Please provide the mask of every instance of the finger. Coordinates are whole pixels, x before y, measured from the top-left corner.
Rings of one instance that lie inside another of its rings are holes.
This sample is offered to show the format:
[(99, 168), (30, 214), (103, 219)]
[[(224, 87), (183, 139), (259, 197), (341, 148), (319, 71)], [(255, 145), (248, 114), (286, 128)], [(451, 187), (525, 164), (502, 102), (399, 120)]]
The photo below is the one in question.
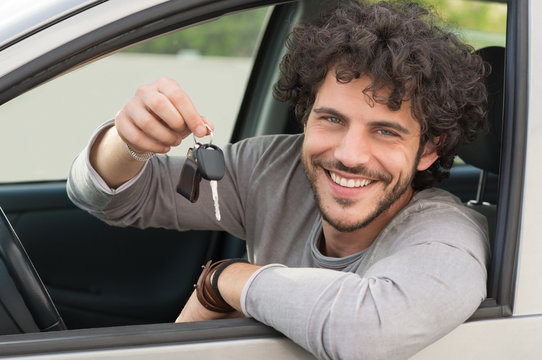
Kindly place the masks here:
[(215, 127), (213, 123), (208, 120), (205, 116), (202, 116), (202, 119), (205, 124), (209, 126), (210, 126), (210, 127), (214, 132)]
[(186, 125), (196, 136), (201, 137), (206, 135), (208, 131), (202, 117), (198, 112), (188, 95), (184, 92), (176, 82), (170, 79), (160, 79), (157, 83), (158, 91), (165, 95), (171, 102), (181, 116), (180, 122), (173, 118), (164, 119), (170, 127), (180, 133), (183, 129)]
[(204, 117), (202, 117), (205, 128), (205, 132), (206, 131), (204, 136), (197, 136), (198, 138), (202, 138), (208, 135), (211, 135), (211, 139), (210, 142), (213, 142), (214, 138), (214, 125), (210, 122)]
[(150, 85), (140, 87), (136, 93), (136, 95), (142, 98), (150, 110), (167, 122), (179, 123), (181, 115), (166, 94), (161, 91), (161, 87), (176, 87), (178, 91), (182, 91), (176, 83), (168, 79), (161, 79)]
[(143, 152), (150, 151), (157, 153), (167, 153), (171, 147), (158, 141), (139, 129), (132, 121), (129, 121), (124, 111), (122, 111), (115, 117), (115, 126), (119, 135), (124, 142), (132, 147), (135, 151), (143, 153)]
[[(125, 107), (124, 112), (126, 116), (126, 121), (131, 122), (140, 130), (156, 141), (169, 146), (176, 146), (181, 142), (182, 137), (163, 122), (161, 118), (148, 108), (144, 100), (146, 98), (152, 97), (152, 95), (144, 95), (141, 93), (129, 101)], [(160, 94), (156, 93), (159, 98), (163, 96)]]
[(191, 129), (186, 128), (181, 134), (182, 139), (183, 139), (192, 134), (190, 130)]
[(201, 138), (205, 136), (210, 135), (214, 132), (214, 126), (208, 119), (203, 116), (202, 117), (202, 118), (204, 125), (206, 129), (206, 132), (204, 136), (199, 136), (199, 138)]
[(135, 99), (139, 99), (148, 112), (150, 112), (155, 118), (161, 120), (166, 127), (172, 130), (173, 133), (182, 133), (187, 127), (181, 114), (177, 110), (168, 97), (159, 90), (160, 86), (160, 83), (150, 85), (142, 86), (136, 91)]

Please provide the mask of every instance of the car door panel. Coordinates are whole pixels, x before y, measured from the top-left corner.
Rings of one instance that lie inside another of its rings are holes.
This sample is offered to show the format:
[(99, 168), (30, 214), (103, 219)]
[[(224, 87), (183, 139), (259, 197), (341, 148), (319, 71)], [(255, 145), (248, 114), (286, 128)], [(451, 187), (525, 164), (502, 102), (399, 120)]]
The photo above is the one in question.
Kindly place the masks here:
[[(164, 229), (119, 228), (110, 226), (74, 206), (66, 196), (65, 181), (0, 184), (0, 204), (7, 213), (66, 323), (70, 329), (173, 321), (190, 295), (202, 265), (210, 258), (243, 256), (244, 242), (221, 232), (201, 231), (178, 232)], [(177, 56), (176, 52), (156, 55), (134, 52), (104, 59), (63, 76), (25, 94), (27, 103), (20, 102), (14, 106), (22, 112), (9, 113), (10, 105), (2, 118), (11, 119), (14, 127), (31, 128), (40, 134), (38, 139), (27, 138), (28, 143), (17, 143), (21, 150), (12, 158), (11, 169), (27, 169), (29, 174), (11, 174), (2, 181), (24, 181), (38, 179), (55, 179), (63, 177), (75, 155), (63, 141), (50, 141), (57, 134), (80, 151), (100, 119), (107, 119), (127, 100), (122, 97), (109, 105), (93, 95), (115, 88), (105, 97), (108, 101), (115, 94), (129, 94), (148, 80), (143, 77), (158, 69), (161, 76), (167, 76), (180, 82), (190, 91), (192, 84), (177, 72), (195, 65), (190, 56)], [(48, 78), (67, 70), (73, 65), (101, 55), (150, 37), (149, 31), (153, 36), (241, 9), (235, 3), (203, 2), (167, 2), (161, 5), (151, 6), (161, 1), (150, 1), (146, 10), (129, 15), (106, 26), (100, 26), (37, 59), (10, 75), (30, 78), (38, 84), (40, 75)], [(230, 95), (226, 102), (235, 105), (245, 90), (243, 76), (248, 76), (251, 58), (246, 55), (238, 61), (224, 61), (220, 64), (203, 56), (197, 64), (215, 64), (201, 74), (192, 70), (196, 84), (202, 83), (202, 78), (221, 78), (228, 90), (220, 93)], [(214, 100), (207, 106), (197, 106), (221, 128), (219, 137), (229, 137), (226, 115), (233, 111)], [(50, 153), (50, 161), (21, 167), (21, 158), (38, 159), (24, 154), (24, 150), (41, 146)], [(34, 86), (28, 82), (15, 81), (17, 85), (9, 86), (2, 93), (2, 97), (17, 87), (23, 92)], [(40, 120), (38, 125), (26, 122), (37, 117), (25, 111), (40, 108)], [(63, 162), (59, 172), (40, 176), (45, 172), (37, 167), (52, 168)], [(257, 17), (259, 26), (265, 26), (265, 8)], [(177, 46), (176, 33), (170, 33), (175, 41), (168, 40), (166, 44)], [(225, 76), (226, 72), (240, 84), (234, 91), (233, 80)], [(220, 109), (217, 116), (208, 111), (208, 107)], [(81, 111), (87, 104), (99, 104), (86, 111)], [(257, 40), (258, 28), (253, 28), (252, 37)], [(213, 94), (207, 86), (203, 93), (209, 97)], [(35, 77), (33, 67), (44, 69)], [(78, 125), (73, 120), (73, 113), (78, 113)], [(6, 139), (4, 146), (10, 149), (11, 143)], [(264, 5), (275, 1), (262, 1), (258, 5)], [(105, 7), (122, 5), (105, 3)], [(130, 86), (128, 90), (122, 90), (121, 85)], [(93, 11), (109, 11), (96, 7)], [(77, 132), (84, 134), (84, 138), (78, 138)], [(222, 89), (217, 82), (213, 88)], [(46, 126), (38, 132), (39, 124)], [(56, 31), (51, 26), (47, 33)], [(100, 113), (105, 107), (107, 115)], [(129, 85), (137, 79), (137, 85)]]
[(110, 226), (74, 206), (67, 197), (64, 182), (53, 182), (4, 186), (0, 187), (0, 204), (8, 216), (61, 314), (70, 328), (91, 327), (173, 321), (191, 292), (199, 271), (199, 267), (209, 255), (212, 243), (218, 234), (208, 231), (189, 231), (180, 233), (174, 230), (123, 228)]

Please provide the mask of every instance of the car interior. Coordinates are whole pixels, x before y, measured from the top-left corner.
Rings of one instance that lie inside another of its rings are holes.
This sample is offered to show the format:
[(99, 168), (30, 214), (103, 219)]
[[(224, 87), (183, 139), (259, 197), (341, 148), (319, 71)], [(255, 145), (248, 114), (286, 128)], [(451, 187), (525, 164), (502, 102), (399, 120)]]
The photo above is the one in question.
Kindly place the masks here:
[[(127, 325), (167, 323), (173, 321), (192, 291), (202, 265), (209, 259), (241, 257), (245, 251), (243, 241), (225, 233), (208, 231), (188, 231), (181, 233), (165, 229), (114, 228), (75, 207), (66, 196), (64, 181), (6, 184), (0, 188), (0, 278), (0, 335), (67, 329), (80, 329)], [(475, 142), (462, 146), (458, 153), (460, 159), (451, 171), (451, 177), (440, 186), (455, 194), (466, 204), (487, 217), (493, 257), (489, 270), (488, 298), (472, 318), (502, 316), (500, 271), (504, 248), (503, 237), (496, 236), (500, 185), (500, 172), (504, 109), (504, 91), (506, 55), (504, 46), (490, 46), (477, 51), (492, 67), (487, 82), (489, 97), (489, 132)], [(301, 5), (290, 3), (276, 5), (261, 39), (231, 140), (235, 142), (248, 136), (271, 133), (294, 133), (300, 130), (290, 108), (273, 100), (269, 90), (276, 77), (276, 68), (284, 50), (283, 43), (297, 6), (304, 7), (303, 16), (312, 16), (311, 5), (317, 1), (304, 1)], [(92, 58), (108, 51), (108, 46), (120, 46), (135, 40), (117, 38), (111, 43), (95, 48)], [(177, 26), (183, 23), (183, 18), (171, 15), (170, 20)], [(155, 26), (155, 33), (170, 28)], [(251, 119), (262, 119), (257, 123)]]
[[(496, 46), (481, 48), (477, 52), (490, 66), (490, 73), (486, 80), (486, 85), (488, 93), (488, 117), (489, 129), (487, 134), (470, 143), (463, 146), (458, 150), (458, 156), (467, 164), (479, 169), (479, 179), (476, 189), (475, 196), (471, 193), (467, 201), (463, 194), (462, 200), (470, 207), (484, 215), (488, 222), (488, 230), (490, 249), (495, 250), (495, 232), (497, 216), (497, 200), (498, 178), (500, 163), (502, 122), (504, 101), (503, 93), (505, 61), (505, 48)], [(494, 290), (490, 285), (493, 279), (489, 278), (488, 283), (488, 297), (495, 296)], [(495, 264), (491, 263), (488, 271), (489, 277), (495, 271)], [(459, 196), (453, 187), (449, 190)], [(451, 177), (450, 182), (456, 180)]]

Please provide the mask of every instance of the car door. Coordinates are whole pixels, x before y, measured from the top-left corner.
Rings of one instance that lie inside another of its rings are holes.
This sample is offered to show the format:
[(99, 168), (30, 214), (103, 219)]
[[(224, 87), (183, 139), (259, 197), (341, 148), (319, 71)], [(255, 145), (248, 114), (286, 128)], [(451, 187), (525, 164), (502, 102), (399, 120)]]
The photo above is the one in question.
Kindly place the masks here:
[[(191, 292), (201, 266), (210, 258), (243, 256), (244, 243), (218, 232), (204, 231), (179, 232), (166, 229), (143, 229), (111, 227), (76, 207), (67, 199), (65, 178), (71, 162), (84, 147), (97, 126), (112, 118), (139, 86), (150, 83), (163, 76), (177, 80), (190, 95), (198, 108), (216, 126), (214, 141), (220, 146), (230, 140), (257, 48), (271, 8), (263, 7), (243, 13), (227, 15), (220, 19), (184, 30), (176, 30), (194, 22), (219, 17), (222, 13), (231, 11), (227, 6), (209, 5), (219, 10), (199, 10), (203, 15), (182, 13), (186, 5), (165, 3), (144, 9), (119, 22), (128, 27), (135, 27), (131, 32), (146, 31), (143, 25), (137, 24), (141, 19), (177, 11), (186, 19), (159, 31), (173, 32), (119, 52), (58, 77), (45, 84), (30, 84), (34, 69), (25, 66), (16, 73), (22, 80), (4, 88), (3, 96), (8, 98), (10, 92), (26, 92), (2, 106), (0, 116), (2, 120), (1, 145), (6, 156), (3, 162), (4, 171), (0, 174), (0, 205), (7, 214), (67, 325), (71, 329), (174, 321)], [(39, 75), (45, 80), (69, 69), (77, 61), (89, 61), (82, 58), (60, 68), (64, 59), (47, 65), (48, 57), (61, 52), (66, 46), (61, 39), (50, 37), (51, 49), (32, 62), (34, 67), (44, 66)], [(110, 23), (72, 42), (75, 52), (91, 52), (120, 37), (106, 31)], [(71, 16), (86, 19), (85, 15), (106, 17), (106, 2)], [(188, 137), (174, 154), (186, 154), (188, 147), (194, 145), (193, 137)], [(69, 17), (41, 31), (46, 32), (69, 22)], [(59, 57), (79, 56), (59, 54)]]
[[(107, 359), (180, 358), (311, 358), (308, 354), (273, 330), (249, 319), (220, 320), (209, 323), (171, 324), (206, 258), (219, 256), (230, 257), (243, 252), (242, 243), (226, 234), (202, 232), (173, 233), (164, 229), (145, 230), (111, 228), (73, 207), (65, 195), (64, 175), (48, 178), (41, 177), (4, 180), (0, 187), (0, 205), (7, 211), (38, 270), (70, 328), (158, 322), (162, 324), (70, 330), (65, 332), (4, 336), (0, 338), (0, 356), (24, 357), (28, 359), (56, 358), (61, 359), (96, 358)], [(540, 332), (539, 289), (534, 283), (536, 250), (531, 254), (524, 247), (522, 267), (518, 266), (520, 219), (522, 200), (526, 121), (524, 62), (528, 55), (525, 48), (526, 26), (536, 15), (527, 16), (528, 1), (516, 1), (508, 5), (507, 104), (504, 167), (500, 188), (491, 191), (495, 199), (499, 196), (498, 233), (490, 276), (490, 296), (470, 321), (416, 356), (421, 359), (447, 358), (510, 358), (536, 343), (533, 336)], [(19, 102), (18, 95), (56, 76), (130, 45), (197, 22), (204, 22), (223, 14), (272, 3), (268, 1), (136, 1), (122, 6), (120, 1), (98, 1), (112, 18), (44, 57), (22, 65), (19, 72), (0, 77), (0, 97), (3, 111)], [(287, 106), (274, 101), (271, 92), (279, 59), (284, 52), (283, 39), (292, 23), (319, 10), (325, 3), (320, 1), (299, 1), (275, 6), (265, 23), (253, 64), (237, 109), (231, 137), (233, 141), (252, 135), (299, 131)], [(65, 147), (53, 154), (49, 151), (55, 141), (74, 142), (78, 152), (97, 125), (113, 116), (123, 102), (119, 99), (108, 109), (103, 99), (84, 95), (76, 110), (67, 111), (72, 123), (53, 132), (56, 137), (46, 135), (48, 124), (68, 105), (53, 96), (47, 102), (54, 102), (47, 112), (39, 105), (31, 126), (24, 115), (16, 116), (0, 113), (0, 122), (11, 121), (21, 126), (18, 130), (5, 134), (0, 143), (7, 144), (11, 135), (37, 132), (47, 145), (36, 145), (33, 139), (4, 147), (6, 176), (17, 166), (38, 169), (37, 164), (52, 166)], [(125, 90), (119, 90), (126, 80), (108, 82), (105, 73), (98, 71), (95, 77), (100, 84), (92, 90), (109, 98), (119, 92), (126, 100), (141, 82), (137, 80)], [(464, 178), (469, 190), (463, 198), (469, 200), (477, 187), (479, 170), (467, 168)], [(62, 94), (76, 93), (90, 83), (77, 76)], [(529, 274), (531, 281), (522, 281), (523, 291), (516, 293), (516, 271)], [(191, 51), (178, 55), (196, 66), (202, 59)], [(452, 175), (447, 187), (459, 195), (464, 187)], [(103, 113), (90, 116), (92, 124), (81, 120), (81, 115), (99, 108)], [(123, 6), (139, 6), (138, 10), (123, 16)], [(80, 28), (91, 18), (74, 16)], [(529, 215), (531, 235), (535, 232), (535, 215)], [(79, 139), (74, 136), (74, 129), (87, 125)], [(226, 70), (213, 76), (219, 77), (236, 67), (230, 62)], [(134, 72), (151, 73), (152, 67), (145, 66)], [(535, 249), (535, 240), (532, 236), (523, 240)], [(16, 157), (21, 148), (29, 150), (24, 156)], [(535, 189), (529, 191), (534, 194), (530, 210), (537, 199)], [(521, 353), (526, 358), (538, 358), (532, 353)], [(39, 45), (27, 38), (28, 48)], [(61, 166), (61, 171), (67, 171), (69, 162)], [(155, 69), (163, 76), (165, 67)], [(100, 60), (88, 66), (102, 66)], [(94, 22), (100, 12), (92, 13)], [(204, 94), (215, 89), (206, 87)], [(520, 300), (515, 308), (514, 297)]]

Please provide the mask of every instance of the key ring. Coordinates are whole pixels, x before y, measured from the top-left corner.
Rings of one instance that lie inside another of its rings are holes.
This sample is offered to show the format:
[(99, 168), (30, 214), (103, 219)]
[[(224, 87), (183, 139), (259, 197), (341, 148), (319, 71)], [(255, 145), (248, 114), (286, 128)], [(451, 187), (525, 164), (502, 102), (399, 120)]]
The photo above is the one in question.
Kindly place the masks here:
[[(209, 135), (211, 138), (209, 145), (211, 145), (213, 144), (214, 136), (214, 132), (210, 126), (211, 125), (205, 124), (205, 127), (209, 130), (210, 134)], [(197, 146), (199, 146), (202, 144), (198, 142), (196, 137), (195, 134), (193, 134), (194, 142)]]

